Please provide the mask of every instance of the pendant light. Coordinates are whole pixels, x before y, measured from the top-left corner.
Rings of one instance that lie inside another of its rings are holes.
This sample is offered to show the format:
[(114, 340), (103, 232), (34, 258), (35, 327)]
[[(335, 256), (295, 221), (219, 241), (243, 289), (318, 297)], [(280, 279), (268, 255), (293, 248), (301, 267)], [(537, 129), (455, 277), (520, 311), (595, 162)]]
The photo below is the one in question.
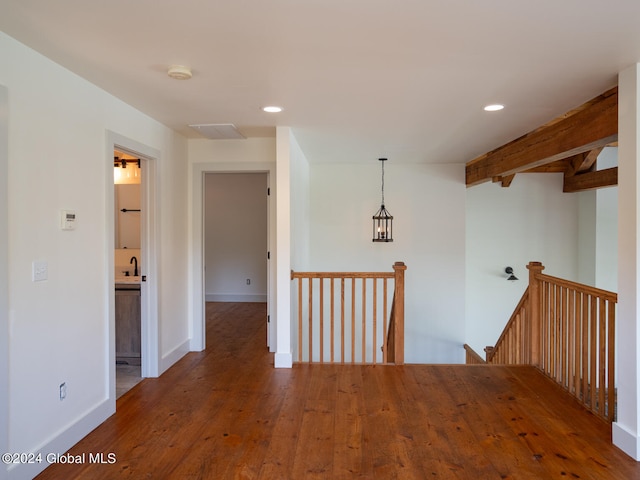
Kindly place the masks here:
[(385, 158), (380, 158), (382, 169), (382, 174), (381, 189), (382, 195), (380, 208), (372, 218), (373, 220), (373, 242), (393, 242), (393, 216), (386, 210), (384, 202), (384, 162), (388, 160)]

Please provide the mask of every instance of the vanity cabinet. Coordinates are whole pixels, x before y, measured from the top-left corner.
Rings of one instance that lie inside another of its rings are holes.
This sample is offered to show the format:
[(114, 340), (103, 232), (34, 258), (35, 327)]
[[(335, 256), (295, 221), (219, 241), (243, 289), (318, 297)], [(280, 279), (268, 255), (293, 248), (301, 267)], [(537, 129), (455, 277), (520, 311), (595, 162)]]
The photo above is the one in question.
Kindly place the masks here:
[(140, 285), (130, 284), (116, 284), (115, 291), (115, 328), (116, 340), (115, 344), (116, 352), (116, 362), (119, 363), (133, 365), (140, 365), (141, 349), (141, 298)]

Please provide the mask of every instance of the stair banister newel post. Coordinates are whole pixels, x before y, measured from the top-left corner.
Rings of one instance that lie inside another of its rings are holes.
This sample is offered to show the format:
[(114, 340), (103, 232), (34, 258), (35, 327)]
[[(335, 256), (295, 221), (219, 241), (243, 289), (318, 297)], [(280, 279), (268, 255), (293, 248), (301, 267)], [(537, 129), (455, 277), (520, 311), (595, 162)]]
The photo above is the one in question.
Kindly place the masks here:
[(527, 268), (529, 271), (529, 314), (531, 333), (530, 331), (531, 345), (531, 364), (537, 366), (541, 366), (541, 296), (540, 281), (535, 277), (545, 269), (541, 262), (529, 262)]
[(404, 364), (404, 279), (404, 273), (407, 267), (403, 262), (396, 262), (393, 266), (395, 277), (395, 292), (394, 296), (395, 300), (394, 319), (394, 338), (395, 346), (394, 351), (395, 357), (394, 362), (396, 365), (400, 365)]

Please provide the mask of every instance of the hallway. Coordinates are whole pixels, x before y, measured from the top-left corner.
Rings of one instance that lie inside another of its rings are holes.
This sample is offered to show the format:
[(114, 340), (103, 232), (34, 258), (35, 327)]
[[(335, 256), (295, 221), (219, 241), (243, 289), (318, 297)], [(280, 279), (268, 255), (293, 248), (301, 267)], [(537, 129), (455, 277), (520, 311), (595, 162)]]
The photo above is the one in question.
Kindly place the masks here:
[[(273, 369), (273, 357), (265, 347), (265, 305), (252, 303), (211, 303), (207, 305), (207, 351), (187, 355), (159, 379), (146, 379), (118, 400), (117, 413), (70, 450), (85, 463), (52, 465), (38, 479), (269, 479), (349, 479), (353, 478), (404, 479), (543, 479), (547, 478), (640, 479), (640, 466), (610, 443), (610, 426), (592, 416), (537, 371), (529, 367), (439, 365), (369, 366), (294, 365), (292, 369)], [(89, 454), (115, 454), (115, 463), (90, 464)]]

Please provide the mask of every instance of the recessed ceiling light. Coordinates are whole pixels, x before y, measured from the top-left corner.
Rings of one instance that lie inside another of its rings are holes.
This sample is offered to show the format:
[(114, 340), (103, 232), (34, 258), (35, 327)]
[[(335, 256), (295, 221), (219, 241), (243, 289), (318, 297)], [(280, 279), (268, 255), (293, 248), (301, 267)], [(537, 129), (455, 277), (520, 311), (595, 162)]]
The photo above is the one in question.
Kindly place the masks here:
[(265, 106), (264, 108), (263, 106), (263, 111), (269, 113), (278, 113), (282, 112), (283, 108), (278, 106)]
[(185, 66), (179, 65), (171, 65), (168, 70), (168, 76), (174, 79), (180, 80), (184, 80), (189, 79), (193, 76), (190, 68)]
[(486, 105), (484, 108), (485, 111), (499, 111), (503, 109), (504, 109), (504, 105), (500, 104), (489, 104), (491, 105)]

